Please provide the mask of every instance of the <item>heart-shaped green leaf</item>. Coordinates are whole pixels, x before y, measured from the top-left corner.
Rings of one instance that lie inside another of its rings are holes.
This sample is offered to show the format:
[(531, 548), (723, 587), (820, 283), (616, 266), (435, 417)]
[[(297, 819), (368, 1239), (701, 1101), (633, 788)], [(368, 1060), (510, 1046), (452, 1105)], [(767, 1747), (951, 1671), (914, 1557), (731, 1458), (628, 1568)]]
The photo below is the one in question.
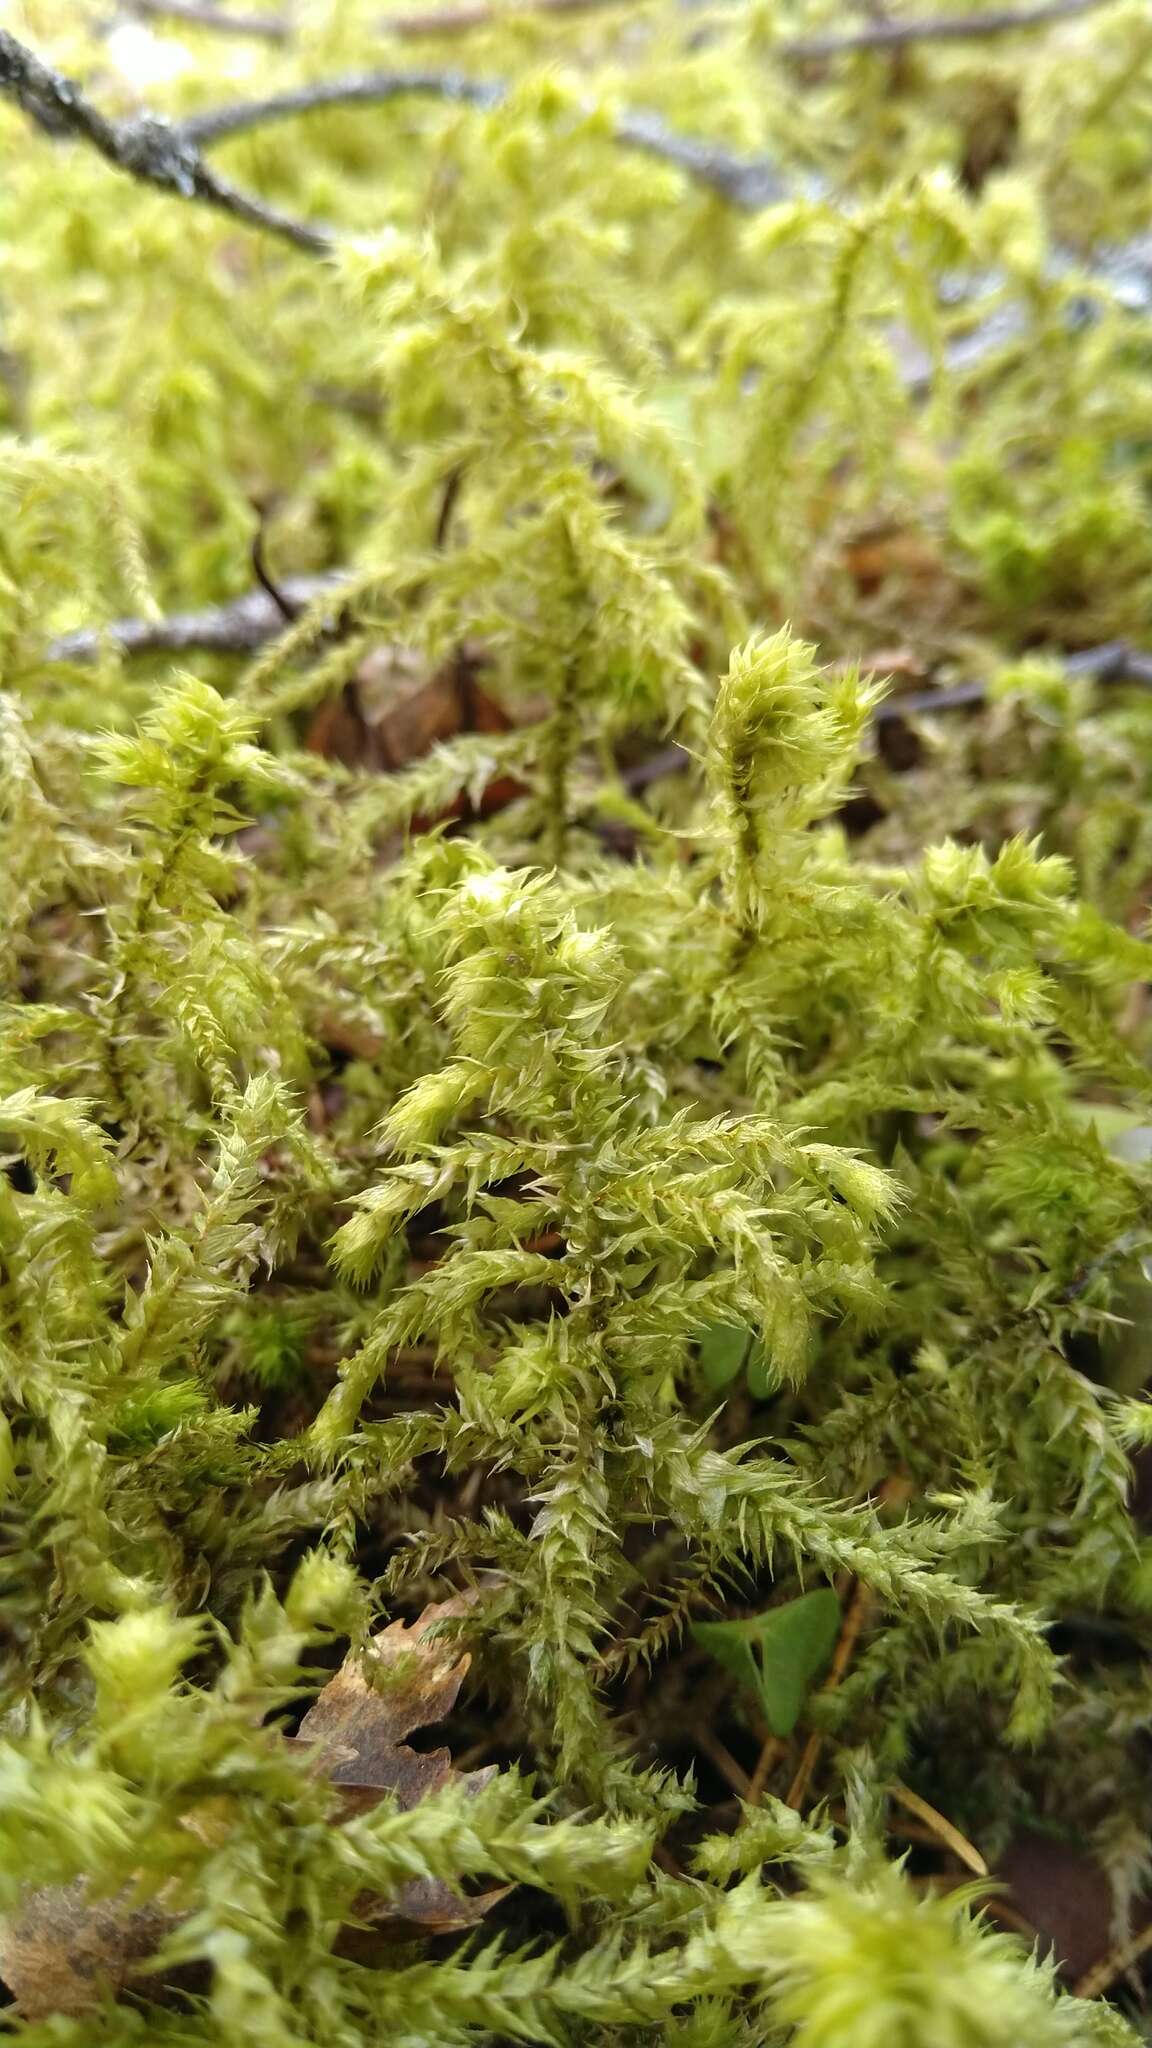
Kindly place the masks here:
[(700, 1337), (698, 1346), (700, 1362), (705, 1379), (710, 1387), (717, 1390), (731, 1383), (738, 1375), (744, 1365), (751, 1343), (751, 1332), (746, 1328), (715, 1322), (707, 1325)]
[(809, 1691), (828, 1665), (839, 1633), (842, 1612), (834, 1591), (825, 1587), (746, 1620), (695, 1624), (692, 1636), (757, 1699), (771, 1731), (780, 1738), (790, 1734), (798, 1721)]
[(747, 1326), (713, 1322), (705, 1327), (698, 1340), (698, 1353), (705, 1380), (711, 1389), (720, 1390), (730, 1385), (744, 1369), (750, 1393), (757, 1399), (765, 1399), (773, 1384), (762, 1343)]

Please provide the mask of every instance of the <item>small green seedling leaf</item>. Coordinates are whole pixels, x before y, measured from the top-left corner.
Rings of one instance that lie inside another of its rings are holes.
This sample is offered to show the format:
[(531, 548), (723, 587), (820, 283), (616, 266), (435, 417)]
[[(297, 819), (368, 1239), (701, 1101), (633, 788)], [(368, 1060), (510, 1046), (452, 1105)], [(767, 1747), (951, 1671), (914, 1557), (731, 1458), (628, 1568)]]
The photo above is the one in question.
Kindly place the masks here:
[(705, 1327), (698, 1341), (698, 1352), (705, 1380), (711, 1389), (718, 1391), (728, 1387), (744, 1370), (749, 1390), (755, 1399), (765, 1399), (773, 1387), (763, 1346), (748, 1327), (712, 1322)]
[(710, 1388), (718, 1390), (730, 1384), (739, 1374), (745, 1363), (751, 1343), (751, 1332), (746, 1328), (715, 1322), (706, 1326), (699, 1341), (699, 1357), (705, 1379)]
[(778, 1387), (779, 1382), (772, 1372), (763, 1344), (757, 1339), (753, 1343), (748, 1356), (746, 1368), (746, 1379), (749, 1392), (754, 1400), (767, 1400)]
[(699, 1623), (693, 1626), (693, 1637), (756, 1698), (772, 1733), (783, 1738), (793, 1731), (812, 1686), (828, 1666), (839, 1632), (842, 1611), (834, 1591), (825, 1587), (742, 1622)]

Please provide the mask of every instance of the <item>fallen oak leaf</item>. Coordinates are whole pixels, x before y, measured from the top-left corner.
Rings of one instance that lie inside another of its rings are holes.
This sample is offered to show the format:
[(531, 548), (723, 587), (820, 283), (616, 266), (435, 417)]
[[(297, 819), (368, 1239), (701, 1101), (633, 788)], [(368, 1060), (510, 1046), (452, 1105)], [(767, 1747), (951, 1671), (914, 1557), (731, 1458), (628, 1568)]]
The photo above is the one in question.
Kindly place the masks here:
[[(452, 1783), (476, 1792), (495, 1775), (495, 1765), (464, 1774), (455, 1771), (448, 1748), (424, 1753), (413, 1749), (402, 1738), (445, 1718), (453, 1707), (472, 1659), (467, 1652), (457, 1655), (433, 1634), (439, 1621), (465, 1612), (469, 1601), (461, 1596), (427, 1606), (414, 1624), (395, 1621), (372, 1639), (362, 1657), (350, 1656), (304, 1716), (292, 1741), (313, 1750), (315, 1765), (336, 1788), (349, 1815), (367, 1812), (390, 1794), (404, 1810)], [(358, 1900), (356, 1917), (378, 1926), (385, 1921), (401, 1921), (437, 1932), (457, 1931), (477, 1923), (510, 1889), (501, 1887), (472, 1898), (463, 1897), (439, 1880), (416, 1880), (389, 1901)]]
[(482, 651), (465, 643), (430, 674), (412, 650), (385, 644), (367, 654), (339, 696), (321, 705), (311, 720), (306, 742), (309, 751), (342, 761), (346, 766), (392, 772), (427, 755), (433, 747), (464, 732), (497, 734), (510, 731), (514, 723), (502, 706), (481, 688), (478, 678), (487, 664)]
[[(366, 655), (351, 681), (314, 713), (306, 739), (308, 750), (369, 772), (390, 773), (427, 757), (433, 748), (462, 734), (500, 735), (512, 732), (516, 723), (501, 704), (481, 688), (478, 678), (487, 665), (483, 651), (465, 642), (430, 676), (411, 651), (384, 645)], [(479, 790), (460, 793), (438, 813), (412, 816), (408, 829), (416, 835), (443, 823), (468, 822), (493, 815), (527, 793), (527, 786), (512, 775), (497, 774)]]
[(78, 2016), (123, 1989), (129, 1978), (135, 1979), (177, 1922), (157, 1904), (132, 1905), (127, 1891), (105, 1899), (92, 1899), (84, 1880), (38, 1889), (27, 1895), (19, 1911), (0, 1921), (0, 1976), (14, 1998), (21, 2018), (32, 2022), (56, 2014)]
[(843, 564), (861, 596), (873, 595), (892, 580), (914, 587), (941, 581), (944, 571), (940, 557), (922, 535), (893, 522), (886, 522), (859, 534), (848, 542), (843, 551)]
[[(373, 1638), (362, 1656), (351, 1655), (309, 1708), (290, 1742), (311, 1753), (312, 1766), (337, 1788), (347, 1817), (369, 1811), (390, 1795), (406, 1810), (453, 1782), (476, 1792), (495, 1775), (496, 1767), (457, 1773), (446, 1748), (423, 1754), (409, 1747), (402, 1738), (447, 1717), (471, 1662), (469, 1653), (457, 1655), (433, 1634), (437, 1623), (467, 1610), (468, 1600), (459, 1597), (427, 1607), (414, 1624), (395, 1621)], [(134, 1906), (129, 1888), (109, 1899), (92, 1899), (84, 1880), (29, 1892), (18, 1911), (0, 1920), (0, 1976), (27, 2021), (84, 2013), (148, 1975), (146, 1964), (180, 1921), (157, 1901)], [(349, 1936), (361, 1951), (366, 1936), (390, 1925), (432, 1933), (458, 1932), (477, 1924), (511, 1888), (503, 1886), (474, 1897), (462, 1896), (441, 1880), (408, 1882), (393, 1898), (364, 1895), (355, 1902)], [(223, 1801), (186, 1816), (184, 1825), (211, 1845), (228, 1832), (228, 1803)]]
[[(350, 1811), (367, 1811), (390, 1792), (407, 1808), (460, 1775), (454, 1771), (448, 1749), (421, 1753), (404, 1744), (404, 1736), (444, 1719), (454, 1705), (471, 1660), (469, 1652), (457, 1656), (432, 1634), (439, 1622), (464, 1612), (467, 1603), (459, 1597), (428, 1606), (413, 1625), (397, 1620), (371, 1639), (363, 1656), (350, 1655), (305, 1714), (292, 1741), (313, 1748), (317, 1766), (340, 1791)], [(466, 1775), (463, 1781), (477, 1788), (494, 1774), (492, 1768)]]

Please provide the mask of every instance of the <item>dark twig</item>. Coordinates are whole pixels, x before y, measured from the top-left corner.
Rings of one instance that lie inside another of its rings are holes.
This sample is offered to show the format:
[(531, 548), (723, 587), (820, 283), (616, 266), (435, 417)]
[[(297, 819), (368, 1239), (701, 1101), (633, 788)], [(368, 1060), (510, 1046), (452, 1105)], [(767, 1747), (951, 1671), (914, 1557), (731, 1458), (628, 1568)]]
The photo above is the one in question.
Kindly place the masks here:
[(294, 26), (287, 18), (270, 15), (234, 14), (204, 0), (131, 0), (132, 11), (138, 16), (162, 20), (169, 19), (186, 25), (208, 29), (214, 32), (281, 43), (289, 42), (294, 32)]
[[(346, 571), (263, 581), (263, 559), (254, 546), (254, 567), (264, 586), (224, 605), (150, 620), (131, 618), (112, 622), (102, 629), (83, 629), (52, 640), (45, 651), (48, 660), (84, 663), (95, 659), (108, 644), (129, 657), (165, 652), (253, 653), (277, 635), (287, 620), (329, 592), (336, 593), (350, 580)], [(1067, 675), (1089, 677), (1101, 684), (1126, 683), (1152, 689), (1152, 655), (1119, 640), (1064, 656), (1060, 663)], [(882, 700), (872, 712), (875, 723), (972, 707), (986, 701), (987, 683), (973, 678), (949, 687), (903, 694)], [(664, 776), (684, 771), (693, 757), (675, 742), (620, 772), (622, 784), (630, 794), (638, 794)], [(456, 471), (447, 480), (440, 513), (450, 518), (460, 481)]]
[(693, 1729), (693, 1737), (697, 1746), (709, 1760), (739, 1799), (746, 1802), (748, 1797), (750, 1782), (749, 1778), (719, 1738), (704, 1724)]
[(458, 464), (451, 470), (446, 478), (437, 519), (433, 545), (437, 552), (442, 552), (446, 546), (452, 521), (464, 479), (465, 470), (463, 464)]
[[(347, 75), (258, 100), (242, 101), (189, 118), (180, 131), (195, 145), (206, 146), (272, 123), (338, 107), (381, 105), (405, 95), (434, 97), (488, 111), (503, 103), (508, 88), (502, 80), (478, 80), (455, 71), (389, 70)], [(638, 110), (618, 116), (612, 130), (615, 141), (674, 165), (697, 183), (710, 187), (739, 208), (755, 212), (784, 195), (785, 187), (775, 166), (766, 158), (740, 156), (715, 143), (681, 135), (654, 113)]]
[(230, 603), (197, 611), (178, 613), (156, 620), (126, 619), (112, 622), (101, 630), (87, 628), (54, 639), (45, 650), (47, 660), (83, 663), (95, 660), (107, 644), (129, 657), (165, 653), (182, 654), (195, 651), (243, 655), (254, 653), (285, 629), (283, 602), (300, 610), (330, 592), (337, 594), (347, 579), (339, 573), (286, 578), (279, 584), (276, 602), (264, 589), (255, 589)]
[(383, 399), (373, 391), (324, 383), (318, 383), (310, 387), (311, 396), (317, 403), (348, 414), (353, 417), (376, 423), (384, 416), (385, 408)]
[(103, 116), (74, 82), (44, 63), (8, 31), (0, 27), (0, 93), (14, 100), (33, 120), (53, 133), (78, 135), (110, 163), (144, 184), (202, 203), (313, 254), (327, 253), (333, 245), (330, 233), (286, 215), (228, 184), (208, 166), (188, 129), (149, 114), (115, 122)]
[(28, 368), (23, 358), (0, 343), (0, 390), (4, 393), (12, 426), (20, 433), (28, 431), (29, 409), (28, 405), (29, 383)]
[[(863, 51), (905, 48), (913, 43), (974, 40), (1041, 28), (1093, 12), (1112, 0), (1047, 0), (1047, 4), (1019, 9), (1003, 9), (979, 15), (958, 15), (900, 21), (879, 16), (856, 30), (782, 40), (774, 45), (773, 56), (788, 62), (814, 62)], [(492, 24), (506, 12), (481, 0), (468, 4), (383, 17), (382, 30), (407, 40), (461, 35)], [(626, 0), (535, 0), (522, 11), (540, 17), (597, 12), (624, 4)]]
[(1148, 1226), (1139, 1226), (1123, 1233), (1099, 1255), (1085, 1265), (1055, 1298), (1061, 1304), (1069, 1304), (1079, 1299), (1099, 1275), (1140, 1247), (1148, 1244), (1149, 1234)]
[[(1115, 641), (1062, 657), (1061, 665), (1068, 675), (1087, 677), (1101, 683), (1124, 682), (1152, 688), (1152, 655), (1131, 648), (1126, 642)], [(939, 689), (915, 692), (883, 699), (873, 712), (874, 721), (881, 723), (915, 715), (929, 715), (976, 705), (985, 701), (987, 689), (986, 681), (973, 679)]]
[(916, 43), (976, 40), (1045, 27), (1094, 12), (1113, 0), (1048, 0), (1048, 4), (1019, 9), (1003, 9), (975, 15), (959, 15), (917, 19), (874, 21), (855, 30), (780, 41), (773, 53), (791, 62), (816, 62), (851, 53), (900, 49)]
[[(1126, 683), (1152, 689), (1152, 655), (1130, 647), (1127, 642), (1115, 641), (1062, 657), (1061, 665), (1067, 675), (1088, 677), (1101, 684)], [(873, 710), (873, 722), (881, 724), (912, 716), (928, 716), (981, 705), (986, 699), (988, 686), (984, 680), (970, 679), (951, 686), (896, 695), (880, 701)], [(636, 795), (665, 776), (686, 771), (692, 756), (674, 743), (621, 771), (621, 781), (629, 794)]]
[[(431, 96), (488, 111), (503, 102), (507, 89), (501, 80), (478, 80), (450, 71), (376, 71), (327, 81), (258, 100), (237, 102), (176, 124), (149, 114), (116, 123), (101, 115), (77, 85), (42, 62), (6, 30), (0, 29), (0, 88), (49, 132), (78, 134), (110, 162), (145, 183), (205, 203), (313, 253), (326, 253), (334, 246), (331, 232), (291, 218), (226, 183), (206, 163), (201, 151), (212, 144), (271, 123), (337, 107), (380, 105), (403, 96)], [(616, 141), (666, 161), (743, 209), (757, 210), (781, 195), (784, 189), (776, 169), (765, 159), (739, 157), (717, 144), (679, 135), (654, 114), (640, 110), (618, 117), (613, 130)]]
[[(111, 163), (146, 184), (201, 202), (316, 255), (329, 252), (334, 244), (333, 232), (287, 215), (227, 183), (205, 162), (202, 151), (212, 144), (273, 122), (339, 107), (381, 105), (404, 96), (428, 96), (487, 111), (502, 103), (508, 90), (502, 80), (478, 80), (454, 71), (375, 71), (324, 81), (281, 94), (210, 110), (178, 124), (148, 113), (116, 123), (101, 115), (75, 83), (47, 65), (7, 31), (0, 28), (0, 93), (14, 99), (35, 122), (52, 133), (79, 135)], [(775, 165), (768, 158), (740, 156), (716, 142), (686, 136), (670, 128), (657, 114), (639, 108), (618, 116), (612, 130), (615, 141), (664, 161), (742, 210), (757, 211), (785, 196), (786, 188)], [(1086, 13), (1112, 0), (1050, 0), (1048, 5), (1025, 10), (902, 22), (879, 21), (847, 34), (777, 44), (777, 54), (791, 60), (823, 58), (856, 49), (894, 48), (918, 40), (956, 39), (1032, 27)], [(154, 0), (154, 9), (189, 19), (212, 15), (216, 26), (241, 22), (198, 0)], [(479, 19), (479, 6), (462, 10)], [(547, 0), (555, 11), (561, 0)]]
[(451, 71), (388, 71), (367, 72), (319, 82), (262, 99), (238, 102), (191, 117), (182, 124), (182, 132), (196, 145), (205, 146), (272, 123), (338, 107), (380, 105), (403, 96), (429, 96), (489, 110), (501, 103), (507, 91), (503, 81), (479, 81)]
[(787, 197), (789, 189), (775, 164), (768, 157), (747, 157), (731, 152), (718, 143), (687, 137), (669, 128), (659, 116), (641, 109), (619, 116), (613, 127), (614, 140), (672, 165), (695, 182), (710, 188), (731, 204), (750, 212), (757, 212)]
[[(385, 16), (379, 25), (383, 31), (401, 38), (412, 39), (459, 35), (489, 25), (506, 14), (506, 10), (495, 8), (482, 0), (475, 3)], [(535, 17), (564, 16), (596, 12), (629, 4), (629, 0), (536, 0), (523, 11)]]
[(267, 565), (265, 545), (267, 525), (266, 515), (262, 514), (251, 544), (250, 555), (252, 569), (258, 583), (271, 599), (285, 622), (293, 623), (299, 615), (302, 608), (300, 603), (289, 598), (282, 587), (273, 577)]

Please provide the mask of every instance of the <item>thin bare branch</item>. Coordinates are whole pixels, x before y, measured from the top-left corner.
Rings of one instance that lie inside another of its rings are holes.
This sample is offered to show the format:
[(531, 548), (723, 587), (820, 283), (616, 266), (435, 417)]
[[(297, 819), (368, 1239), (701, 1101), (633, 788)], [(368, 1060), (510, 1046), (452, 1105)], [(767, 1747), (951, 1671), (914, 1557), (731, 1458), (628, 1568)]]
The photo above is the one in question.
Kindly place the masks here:
[[(405, 39), (415, 39), (464, 34), (507, 17), (510, 10), (486, 4), (486, 0), (469, 0), (469, 4), (385, 16), (379, 25), (384, 32)], [(583, 14), (633, 4), (636, 0), (536, 0), (523, 11), (544, 17)]]
[(193, 143), (203, 147), (272, 123), (338, 107), (381, 105), (402, 96), (429, 96), (489, 110), (502, 102), (507, 91), (503, 81), (480, 81), (452, 71), (388, 71), (347, 75), (255, 100), (240, 101), (191, 117), (182, 124), (182, 133)]
[(205, 0), (131, 0), (132, 11), (139, 17), (166, 20), (219, 33), (283, 44), (290, 40), (295, 32), (293, 23), (285, 17), (269, 15), (234, 14)]
[[(1152, 687), (1152, 656), (1130, 646), (1118, 640), (1062, 657), (1061, 664), (1068, 675), (1089, 677), (1100, 683), (1131, 683), (1143, 687)], [(876, 706), (872, 717), (881, 723), (913, 715), (927, 715), (974, 706), (986, 701), (987, 685), (983, 680), (972, 679), (938, 689), (909, 693), (886, 699)]]
[(983, 1855), (968, 1838), (947, 1817), (899, 1780), (893, 1780), (890, 1786), (891, 1796), (925, 1824), (931, 1836), (948, 1848), (957, 1859), (977, 1876), (985, 1878), (989, 1876), (988, 1865)]
[[(501, 79), (474, 79), (456, 71), (379, 70), (323, 81), (280, 94), (210, 110), (177, 124), (149, 113), (115, 123), (102, 115), (75, 83), (47, 65), (6, 30), (0, 28), (0, 94), (13, 98), (36, 123), (52, 134), (77, 134), (111, 163), (142, 182), (210, 206), (312, 254), (327, 254), (336, 243), (332, 231), (291, 217), (221, 179), (204, 159), (203, 150), (215, 143), (272, 123), (338, 107), (382, 105), (404, 96), (428, 96), (487, 111), (502, 103), (508, 89)], [(616, 142), (664, 161), (742, 210), (757, 211), (779, 200), (787, 191), (776, 166), (766, 157), (738, 155), (716, 142), (686, 136), (670, 128), (658, 114), (639, 108), (618, 116), (612, 130)], [(944, 17), (928, 22), (876, 22), (851, 34), (781, 43), (777, 53), (792, 58), (823, 57), (848, 49), (894, 47), (908, 41), (1004, 32), (1086, 13), (1112, 0), (1054, 0), (1046, 7), (974, 17)], [(202, 11), (201, 0), (155, 0), (156, 7)]]
[[(982, 14), (898, 20), (878, 16), (858, 29), (813, 36), (782, 39), (774, 46), (773, 56), (788, 62), (816, 62), (863, 51), (897, 49), (919, 42), (964, 41), (1038, 29), (1093, 12), (1112, 0), (1047, 0), (1047, 4), (1019, 9), (1008, 8)], [(465, 4), (386, 16), (380, 25), (385, 32), (405, 39), (429, 39), (443, 36), (454, 37), (505, 19), (511, 10), (482, 0), (465, 0)], [(536, 18), (595, 12), (627, 4), (627, 0), (536, 0), (522, 10)]]
[(1152, 1947), (1152, 1922), (1125, 1941), (1113, 1947), (1073, 1984), (1073, 1995), (1079, 1999), (1093, 1999), (1101, 1996)]
[[(286, 629), (283, 609), (264, 588), (258, 588), (227, 604), (150, 620), (131, 618), (112, 622), (102, 629), (83, 629), (52, 640), (45, 651), (47, 660), (86, 663), (96, 660), (109, 644), (128, 657), (164, 653), (183, 654), (195, 651), (239, 655), (252, 654)], [(281, 598), (301, 610), (329, 592), (336, 594), (347, 579), (342, 573), (334, 572), (324, 575), (289, 577), (277, 586)]]
[[(314, 254), (329, 253), (336, 241), (331, 231), (292, 218), (228, 184), (206, 163), (202, 151), (211, 144), (274, 122), (340, 106), (379, 105), (405, 95), (430, 96), (488, 111), (502, 102), (508, 89), (501, 80), (477, 80), (452, 71), (375, 71), (327, 81), (259, 100), (240, 101), (176, 124), (150, 113), (116, 123), (100, 113), (76, 83), (46, 64), (8, 31), (0, 28), (0, 94), (13, 98), (36, 123), (54, 135), (78, 135), (111, 163), (142, 182), (189, 199), (198, 200)], [(741, 157), (716, 144), (678, 134), (653, 113), (639, 110), (619, 116), (613, 130), (616, 141), (667, 162), (741, 209), (756, 210), (780, 197), (784, 189), (775, 167), (766, 159)]]
[[(381, 70), (328, 80), (258, 100), (241, 101), (189, 118), (181, 130), (196, 145), (207, 146), (269, 124), (339, 107), (381, 105), (403, 96), (429, 96), (488, 111), (500, 104), (508, 91), (503, 80), (479, 80), (455, 71)], [(637, 110), (617, 117), (612, 130), (615, 141), (674, 165), (697, 183), (717, 191), (727, 202), (752, 212), (783, 196), (785, 187), (775, 166), (766, 158), (740, 156), (715, 143), (681, 135), (654, 113)]]
[(915, 19), (874, 21), (855, 30), (786, 40), (776, 44), (774, 54), (791, 62), (821, 61), (852, 53), (900, 49), (916, 43), (951, 41), (973, 41), (1001, 35), (1034, 30), (1090, 14), (1115, 0), (1047, 0), (1047, 4), (1021, 9), (1003, 9), (975, 15), (957, 15)]
[[(109, 644), (127, 657), (195, 652), (246, 655), (257, 651), (286, 629), (285, 606), (300, 612), (327, 593), (337, 594), (350, 579), (350, 571), (334, 570), (321, 574), (278, 579), (275, 598), (266, 587), (259, 587), (226, 604), (154, 619), (125, 618), (98, 629), (84, 629), (53, 639), (45, 650), (47, 660), (85, 663), (96, 660)], [(1152, 655), (1118, 640), (1061, 657), (1066, 674), (1090, 677), (1101, 684), (1127, 683), (1152, 689)], [(987, 684), (974, 678), (951, 686), (894, 696), (879, 702), (872, 714), (878, 724), (906, 716), (930, 715), (977, 706), (986, 700)], [(622, 772), (622, 780), (630, 794), (638, 794), (664, 776), (686, 770), (691, 757), (675, 742)]]
[(70, 134), (81, 138), (111, 164), (144, 184), (206, 205), (314, 255), (328, 253), (334, 244), (330, 232), (289, 216), (227, 183), (207, 164), (189, 130), (149, 113), (117, 122), (102, 115), (76, 83), (49, 66), (8, 31), (0, 27), (0, 94), (14, 100), (38, 125), (56, 135)]
[[(1118, 640), (1061, 657), (1061, 665), (1068, 675), (1088, 677), (1101, 684), (1129, 684), (1152, 689), (1152, 655)], [(929, 716), (979, 706), (987, 700), (987, 682), (981, 679), (968, 679), (953, 685), (897, 695), (881, 700), (873, 709), (872, 720), (880, 725), (911, 716)], [(691, 756), (675, 742), (622, 771), (621, 780), (629, 795), (637, 795), (663, 777), (685, 771), (691, 764)]]
[(787, 196), (788, 189), (776, 165), (767, 157), (745, 157), (730, 151), (718, 143), (687, 137), (670, 129), (658, 115), (639, 110), (620, 116), (612, 128), (616, 141), (669, 163), (697, 183), (710, 188), (735, 207), (751, 212), (762, 210)]

